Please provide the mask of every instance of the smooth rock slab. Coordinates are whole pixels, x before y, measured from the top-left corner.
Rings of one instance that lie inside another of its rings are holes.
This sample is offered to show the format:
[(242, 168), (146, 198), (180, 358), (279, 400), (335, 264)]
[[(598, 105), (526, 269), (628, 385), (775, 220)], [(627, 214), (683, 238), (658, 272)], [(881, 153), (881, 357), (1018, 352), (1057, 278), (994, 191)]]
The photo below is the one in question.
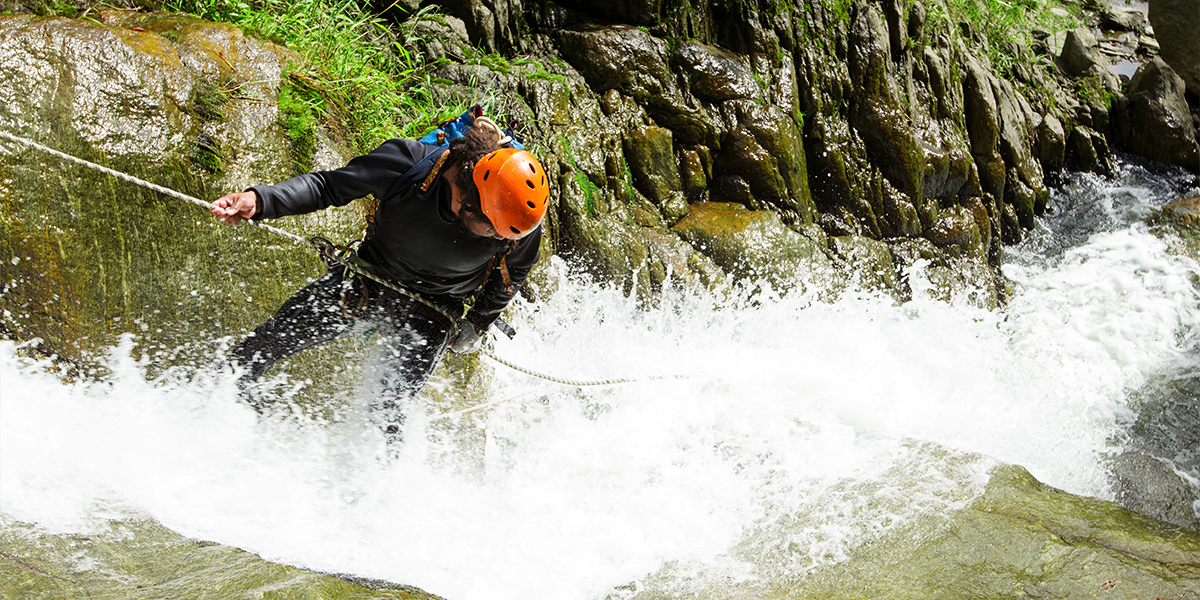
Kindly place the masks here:
[(251, 553), (215, 543), (187, 539), (152, 521), (135, 520), (111, 522), (101, 531), (88, 534), (53, 535), (40, 531), (32, 526), (7, 520), (0, 522), (0, 598), (27, 600), (225, 600), (237, 598), (275, 600), (436, 600), (440, 598), (411, 587), (364, 580), (350, 580), (269, 562)]

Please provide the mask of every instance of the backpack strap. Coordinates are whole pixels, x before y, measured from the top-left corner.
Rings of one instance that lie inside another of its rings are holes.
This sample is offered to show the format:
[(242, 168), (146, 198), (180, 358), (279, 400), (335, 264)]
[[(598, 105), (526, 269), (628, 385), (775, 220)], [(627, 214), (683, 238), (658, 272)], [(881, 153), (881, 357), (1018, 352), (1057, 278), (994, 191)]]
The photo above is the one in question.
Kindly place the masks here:
[(484, 280), (480, 287), (481, 292), (493, 270), (499, 270), (505, 289), (506, 294), (512, 296), (515, 292), (510, 275), (507, 267), (506, 258), (517, 246), (517, 241), (510, 241), (505, 248), (500, 251), (489, 261), (488, 268), (488, 275)]
[(396, 180), (380, 201), (388, 199), (405, 189), (416, 186), (419, 181), (422, 193), (430, 188), (444, 165), (449, 153), (447, 148), (440, 148), (421, 159), (403, 175)]
[(381, 201), (390, 198), (406, 188), (413, 187), (420, 180), (419, 190), (426, 193), (440, 173), (449, 154), (447, 148), (440, 148), (420, 160), (403, 175), (397, 179), (382, 198), (373, 198), (366, 206), (366, 220), (369, 229), (375, 225), (375, 214)]

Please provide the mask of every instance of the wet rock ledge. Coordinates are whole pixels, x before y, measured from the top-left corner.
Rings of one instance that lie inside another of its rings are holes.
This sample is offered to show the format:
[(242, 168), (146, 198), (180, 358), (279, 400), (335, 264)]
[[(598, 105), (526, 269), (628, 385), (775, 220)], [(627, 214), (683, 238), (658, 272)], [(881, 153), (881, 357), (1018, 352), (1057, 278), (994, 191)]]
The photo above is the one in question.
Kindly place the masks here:
[[(710, 583), (697, 590), (695, 580), (681, 590), (668, 572), (638, 581), (636, 600), (759, 598), (763, 600), (799, 599), (936, 598), (940, 600), (977, 600), (981, 598), (1102, 598), (1112, 600), (1192, 600), (1200, 596), (1200, 533), (1172, 526), (1105, 501), (1076, 497), (1040, 483), (1019, 466), (995, 467), (985, 493), (965, 509), (916, 523), (858, 551), (850, 560), (784, 584), (778, 582)], [(408, 586), (327, 575), (267, 562), (252, 554), (217, 544), (186, 539), (149, 520), (131, 520), (109, 524), (107, 531), (86, 535), (50, 535), (23, 524), (6, 522), (0, 532), (0, 596), (22, 600), (202, 598), (270, 598), (342, 600), (436, 600), (440, 597)]]

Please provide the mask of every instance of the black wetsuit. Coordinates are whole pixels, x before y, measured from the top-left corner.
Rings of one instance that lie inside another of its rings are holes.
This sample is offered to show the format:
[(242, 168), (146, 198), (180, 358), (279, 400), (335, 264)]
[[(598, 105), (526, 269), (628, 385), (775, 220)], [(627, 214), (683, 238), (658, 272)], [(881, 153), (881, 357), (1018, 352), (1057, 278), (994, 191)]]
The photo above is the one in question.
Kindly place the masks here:
[[(511, 242), (472, 235), (450, 212), (451, 184), (440, 175), (433, 176), (426, 192), (419, 189), (433, 163), (426, 160), (414, 174), (408, 172), (423, 158), (441, 149), (415, 141), (392, 139), (366, 155), (356, 157), (341, 169), (305, 174), (276, 185), (253, 187), (262, 204), (255, 220), (309, 213), (371, 195), (379, 200), (375, 218), (359, 248), (358, 255), (373, 265), (374, 272), (436, 303), (454, 315), (461, 315), (465, 300), (475, 296), (475, 302), (465, 318), (483, 331), (495, 321), (538, 258), (541, 228), (518, 241), (508, 252)], [(380, 389), (371, 390), (385, 431), (398, 432), (403, 418), (404, 403), (422, 387), (447, 348), (451, 326), (441, 315), (368, 279), (344, 276), (344, 270), (338, 266), (290, 297), (274, 316), (260, 326), (232, 352), (235, 362), (246, 368), (246, 379), (258, 379), (274, 362), (350, 333), (360, 322), (376, 328), (384, 353), (374, 380)], [(503, 254), (509, 278), (507, 284), (494, 259)], [(417, 174), (416, 185), (396, 185), (407, 173), (410, 181)]]

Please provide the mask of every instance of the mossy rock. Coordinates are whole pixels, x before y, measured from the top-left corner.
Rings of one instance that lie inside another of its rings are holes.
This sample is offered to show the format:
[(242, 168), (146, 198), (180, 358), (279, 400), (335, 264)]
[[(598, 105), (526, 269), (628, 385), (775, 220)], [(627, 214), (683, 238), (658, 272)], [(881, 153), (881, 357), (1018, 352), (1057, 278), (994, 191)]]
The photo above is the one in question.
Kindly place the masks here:
[(439, 600), (438, 597), (409, 586), (335, 576), (269, 562), (256, 555), (233, 547), (183, 537), (150, 520), (113, 521), (88, 534), (51, 534), (27, 524), (5, 520), (0, 531), (0, 597), (27, 600), (154, 600), (172, 598), (199, 600), (223, 600), (233, 598), (250, 598), (300, 600)]
[(846, 262), (851, 277), (858, 280), (858, 287), (867, 290), (895, 293), (899, 286), (899, 278), (892, 254), (886, 243), (861, 236), (838, 236), (829, 238), (830, 248), (838, 258)]
[(1151, 216), (1149, 220), (1155, 231), (1159, 233), (1165, 239), (1175, 252), (1189, 257), (1200, 263), (1200, 195), (1171, 203), (1166, 205), (1157, 213)]
[(828, 283), (832, 272), (832, 263), (816, 242), (784, 226), (777, 213), (769, 211), (752, 211), (739, 204), (714, 202), (692, 204), (690, 214), (675, 225), (672, 229), (724, 270), (739, 279), (764, 280), (778, 289), (790, 289), (804, 283)]
[[(82, 366), (115, 344), (118, 334), (134, 333), (156, 367), (179, 361), (210, 360), (215, 339), (249, 328), (273, 313), (288, 295), (324, 268), (314, 252), (263, 232), (220, 225), (201, 208), (35, 150), (4, 143), (0, 167), (0, 278), (13, 283), (1, 299), (5, 334), (19, 340), (40, 337), (45, 351)], [(181, 17), (125, 11), (100, 11), (95, 21), (0, 15), (0, 99), (0, 127), (56, 149), (208, 201), (254, 183), (286, 180), (294, 169), (274, 103), (281, 75), (296, 57), (288, 50), (245, 37), (238, 28)], [(351, 208), (281, 221), (280, 227), (345, 241), (361, 234), (362, 213)], [(339, 166), (345, 159), (322, 132), (315, 140), (323, 168)], [(240, 94), (255, 94), (254, 102), (222, 94), (239, 76)]]
[(936, 518), (867, 548), (852, 559), (826, 571), (805, 587), (828, 598), (935, 598), (944, 599), (1092, 597), (1118, 599), (1174, 598), (1200, 594), (1200, 535), (1124, 509), (1114, 503), (1071, 495), (1039, 482), (1022, 467), (1004, 466), (996, 468), (983, 496), (942, 523)]
[(893, 600), (999, 600), (1015, 598), (1099, 598), (1117, 600), (1187, 599), (1200, 595), (1200, 535), (1130, 511), (1110, 502), (1072, 495), (1039, 482), (1026, 469), (1012, 464), (995, 467), (983, 494), (961, 510), (919, 518), (858, 549), (836, 564), (804, 573), (775, 573), (762, 577), (743, 577), (740, 582), (691, 576), (686, 591), (679, 589), (668, 568), (638, 584), (633, 600), (682, 600), (686, 598), (755, 598), (761, 600), (861, 600), (885, 598)]

